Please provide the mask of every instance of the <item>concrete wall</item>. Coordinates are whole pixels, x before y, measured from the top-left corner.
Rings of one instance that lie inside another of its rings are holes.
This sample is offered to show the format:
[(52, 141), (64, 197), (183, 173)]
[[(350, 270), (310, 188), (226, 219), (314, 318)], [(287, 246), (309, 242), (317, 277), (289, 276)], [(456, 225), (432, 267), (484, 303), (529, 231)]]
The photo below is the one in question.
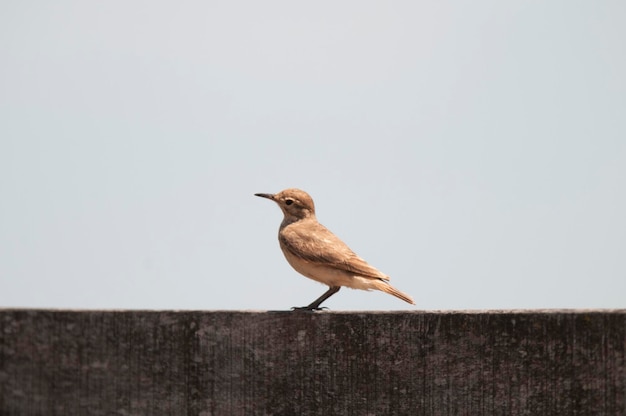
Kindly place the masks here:
[(622, 415), (626, 414), (626, 311), (536, 311), (341, 313), (268, 312), (76, 311), (24, 310), (0, 310), (0, 415), (302, 415)]

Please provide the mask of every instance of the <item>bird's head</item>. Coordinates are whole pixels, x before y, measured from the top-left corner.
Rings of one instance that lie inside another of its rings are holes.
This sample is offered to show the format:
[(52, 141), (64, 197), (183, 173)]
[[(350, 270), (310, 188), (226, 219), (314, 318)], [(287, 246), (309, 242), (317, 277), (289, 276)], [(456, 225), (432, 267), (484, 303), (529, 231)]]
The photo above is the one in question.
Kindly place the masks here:
[(288, 222), (292, 222), (315, 216), (315, 209), (313, 200), (307, 192), (294, 188), (290, 188), (275, 194), (258, 193), (254, 195), (257, 196), (270, 199), (277, 203), (283, 212), (285, 218)]

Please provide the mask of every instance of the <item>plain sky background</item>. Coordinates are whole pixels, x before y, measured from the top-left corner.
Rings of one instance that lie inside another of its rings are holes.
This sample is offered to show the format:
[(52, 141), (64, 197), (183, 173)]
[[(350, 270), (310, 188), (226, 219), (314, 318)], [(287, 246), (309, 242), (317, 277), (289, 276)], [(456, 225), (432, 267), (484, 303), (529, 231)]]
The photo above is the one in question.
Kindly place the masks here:
[[(296, 186), (309, 192), (316, 202), (318, 218), (372, 265), (391, 276), (393, 285), (415, 297), (418, 309), (550, 308), (624, 308), (626, 302), (626, 1), (611, 1), (139, 1), (1, 1), (0, 12), (0, 307), (207, 309), (281, 309), (308, 304), (327, 289), (291, 270), (278, 248), (277, 231), (282, 215), (276, 204), (252, 195)], [(413, 308), (388, 294), (343, 289), (324, 304), (334, 310), (391, 310)]]

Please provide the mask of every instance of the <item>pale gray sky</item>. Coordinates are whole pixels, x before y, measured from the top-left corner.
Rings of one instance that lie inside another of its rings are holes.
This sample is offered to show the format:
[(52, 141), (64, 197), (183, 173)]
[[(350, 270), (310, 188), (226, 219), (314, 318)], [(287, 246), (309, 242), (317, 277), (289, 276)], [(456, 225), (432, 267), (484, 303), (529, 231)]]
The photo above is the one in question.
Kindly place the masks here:
[[(252, 195), (296, 186), (309, 192), (316, 201), (319, 219), (373, 265), (391, 276), (393, 285), (415, 297), (418, 309), (626, 307), (626, 3), (622, 1), (207, 1), (153, 2), (127, 1), (63, 1), (3, 1), (0, 10), (0, 307), (223, 309), (285, 309), (308, 304), (327, 289), (295, 273), (284, 260), (275, 237), (282, 215), (276, 205)], [(388, 295), (344, 289), (324, 304), (332, 309), (405, 309), (410, 306)]]

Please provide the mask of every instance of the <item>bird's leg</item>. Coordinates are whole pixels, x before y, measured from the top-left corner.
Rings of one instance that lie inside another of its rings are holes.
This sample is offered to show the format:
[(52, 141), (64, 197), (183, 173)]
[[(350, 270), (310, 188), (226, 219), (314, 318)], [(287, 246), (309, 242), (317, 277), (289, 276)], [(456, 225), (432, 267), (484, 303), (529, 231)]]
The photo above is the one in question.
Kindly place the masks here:
[(305, 307), (295, 307), (291, 309), (296, 310), (305, 310), (310, 311), (319, 310), (323, 309), (318, 306), (331, 296), (336, 293), (340, 290), (340, 286), (331, 286), (328, 291), (327, 291), (317, 299), (309, 305)]

